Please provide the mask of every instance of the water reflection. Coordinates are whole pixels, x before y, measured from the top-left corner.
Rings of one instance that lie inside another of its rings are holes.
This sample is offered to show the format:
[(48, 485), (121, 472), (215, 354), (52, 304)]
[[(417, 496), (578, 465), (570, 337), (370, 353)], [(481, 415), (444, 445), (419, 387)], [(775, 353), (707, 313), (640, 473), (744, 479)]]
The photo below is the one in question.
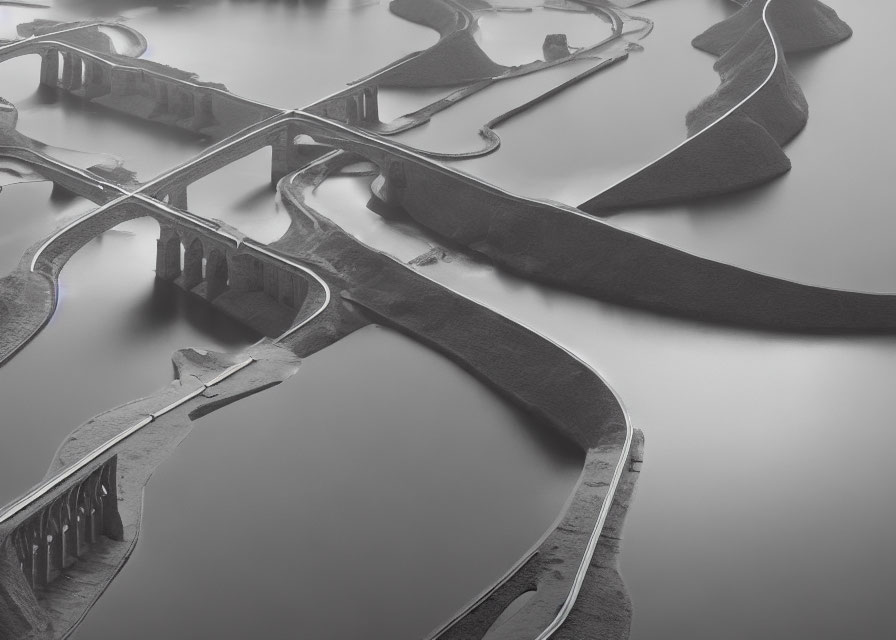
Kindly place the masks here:
[[(74, 149), (85, 152), (112, 154), (123, 160), (125, 168), (137, 173), (139, 179), (146, 180), (194, 156), (211, 142), (208, 138), (183, 131), (161, 124), (142, 120), (92, 104), (69, 94), (41, 86), (16, 102), (19, 113), (17, 131), (41, 142), (66, 149)], [(59, 159), (70, 163), (78, 159), (62, 153)], [(2, 81), (4, 67), (7, 63), (0, 65), (0, 81)], [(28, 86), (28, 82), (16, 75), (20, 83)], [(30, 80), (36, 88), (37, 75)], [(60, 153), (50, 153), (58, 157)]]
[(583, 458), (572, 446), (507, 405), (454, 364), (400, 334), (370, 326), (304, 361), (298, 375), (281, 385), (203, 418), (195, 431), (154, 476), (147, 488), (144, 529), (135, 555), (82, 626), (81, 636), (97, 640), (127, 637), (136, 640), (283, 638), (419, 640), (505, 571), (553, 524), (579, 476)]
[(614, 223), (704, 256), (797, 281), (838, 288), (880, 292), (896, 292), (896, 257), (890, 240), (896, 232), (896, 217), (892, 216), (889, 147), (896, 134), (891, 115), (896, 102), (896, 89), (887, 82), (871, 91), (867, 77), (888, 77), (893, 71), (892, 57), (881, 55), (878, 43), (889, 37), (887, 27), (896, 17), (896, 6), (875, 7), (833, 0), (829, 2), (856, 31), (852, 38), (829, 49), (788, 57), (790, 67), (811, 105), (808, 126), (785, 150), (794, 165), (790, 173), (763, 187), (735, 195), (682, 206), (629, 211), (613, 219)]
[[(610, 382), (623, 399), (634, 423), (646, 433), (646, 458), (623, 540), (622, 570), (635, 604), (632, 640), (663, 638), (795, 638), (891, 637), (896, 632), (888, 595), (896, 589), (896, 557), (891, 550), (890, 533), (896, 526), (896, 508), (891, 495), (896, 469), (890, 462), (896, 436), (891, 426), (896, 407), (891, 382), (896, 376), (896, 338), (841, 338), (782, 335), (728, 329), (656, 316), (541, 287), (498, 271), (488, 264), (461, 259), (420, 268), (422, 273), (548, 336), (580, 356)], [(384, 223), (365, 209), (364, 180), (345, 178), (322, 185), (310, 202), (367, 243), (388, 251), (409, 232)]]
[(47, 327), (22, 351), (0, 370), (0, 439), (3, 445), (0, 457), (0, 503), (6, 503), (40, 480), (60, 442), (72, 429), (102, 411), (143, 396), (168, 383), (172, 377), (171, 355), (177, 349), (191, 346), (230, 351), (254, 342), (260, 336), (168, 285), (154, 282), (155, 244), (159, 227), (153, 220), (143, 219), (124, 224), (89, 243), (72, 258), (61, 274), (59, 307)]
[(0, 277), (5, 276), (16, 267), (27, 249), (40, 240), (48, 236), (56, 228), (92, 209), (97, 205), (55, 187), (46, 181), (23, 184), (6, 185), (0, 193)]
[(280, 204), (280, 199), (270, 181), (271, 153), (269, 149), (263, 149), (234, 162), (190, 185), (188, 192), (188, 198), (190, 211), (207, 218), (218, 219), (235, 227), (242, 233), (258, 241), (268, 243), (279, 239), (289, 227), (289, 216)]
[[(665, 0), (640, 5), (631, 12), (651, 18), (656, 28), (642, 43), (644, 51), (631, 53), (629, 58), (560, 93), (548, 102), (523, 113), (496, 129), (502, 140), (501, 148), (491, 155), (458, 163), (458, 168), (477, 175), (512, 192), (578, 205), (680, 143), (686, 136), (685, 115), (718, 87), (719, 78), (713, 67), (716, 58), (691, 47), (691, 38), (730, 14), (732, 3), (709, 0)], [(483, 123), (584, 71), (589, 64), (584, 61), (501, 83), (466, 99), (435, 117), (429, 124), (398, 136), (400, 141), (413, 146), (441, 151), (467, 151), (482, 147), (476, 132)], [(575, 14), (577, 20), (595, 21), (594, 16)]]

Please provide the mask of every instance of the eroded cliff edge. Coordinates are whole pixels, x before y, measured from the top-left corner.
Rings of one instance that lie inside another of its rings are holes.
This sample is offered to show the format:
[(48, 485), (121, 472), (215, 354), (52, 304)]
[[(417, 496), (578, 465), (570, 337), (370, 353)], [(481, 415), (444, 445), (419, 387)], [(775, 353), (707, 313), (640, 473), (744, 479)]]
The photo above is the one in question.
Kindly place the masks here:
[(626, 207), (658, 205), (690, 199), (719, 195), (760, 185), (790, 170), (791, 164), (782, 147), (801, 131), (808, 119), (808, 105), (798, 84), (787, 67), (785, 53), (833, 45), (851, 36), (852, 31), (832, 9), (815, 0), (749, 0), (735, 15), (694, 38), (693, 46), (720, 56), (714, 67), (722, 79), (719, 88), (687, 115), (688, 139), (676, 148), (626, 179), (580, 205), (581, 209), (595, 215), (607, 215)]

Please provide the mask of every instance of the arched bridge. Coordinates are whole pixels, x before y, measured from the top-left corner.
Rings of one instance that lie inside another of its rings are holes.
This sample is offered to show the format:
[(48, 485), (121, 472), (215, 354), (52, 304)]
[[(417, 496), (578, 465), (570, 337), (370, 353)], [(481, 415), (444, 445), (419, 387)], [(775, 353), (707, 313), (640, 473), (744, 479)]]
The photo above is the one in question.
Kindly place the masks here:
[(126, 221), (147, 217), (155, 219), (160, 228), (156, 254), (156, 276), (207, 300), (265, 335), (276, 336), (317, 311), (327, 297), (326, 284), (309, 269), (265, 246), (245, 238), (224, 225), (202, 219), (139, 194), (131, 193), (101, 207), (57, 232), (36, 250), (32, 258), (32, 269), (54, 277), (69, 259), (85, 244), (102, 233)]

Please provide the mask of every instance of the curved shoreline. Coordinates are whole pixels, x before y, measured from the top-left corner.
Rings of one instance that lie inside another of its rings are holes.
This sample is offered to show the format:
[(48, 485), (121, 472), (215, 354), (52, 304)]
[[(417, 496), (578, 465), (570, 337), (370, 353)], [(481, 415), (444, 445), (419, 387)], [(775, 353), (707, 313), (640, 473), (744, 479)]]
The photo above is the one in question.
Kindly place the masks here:
[[(719, 89), (688, 114), (689, 138), (577, 207), (593, 215), (606, 216), (626, 207), (660, 205), (689, 199), (720, 195), (757, 186), (790, 171), (790, 162), (781, 147), (805, 126), (808, 116), (801, 90), (785, 66), (784, 51), (775, 30), (775, 20), (786, 21), (787, 17), (775, 15), (780, 11), (789, 11), (793, 7), (773, 0), (764, 0), (758, 21), (746, 27), (734, 43), (724, 50), (716, 66), (723, 80)], [(773, 59), (766, 76), (746, 97), (729, 106), (720, 91), (726, 89), (727, 75), (733, 72), (749, 76), (751, 61), (770, 49)], [(762, 0), (750, 0), (735, 16), (718, 24), (723, 25), (742, 15), (750, 16)], [(713, 26), (704, 34), (694, 39), (694, 46), (706, 49), (705, 42), (713, 31)], [(710, 107), (725, 111), (707, 123), (703, 122)], [(802, 3), (821, 4), (813, 0), (797, 0)], [(792, 101), (796, 103), (796, 109), (788, 109)], [(838, 38), (824, 44), (834, 44)]]

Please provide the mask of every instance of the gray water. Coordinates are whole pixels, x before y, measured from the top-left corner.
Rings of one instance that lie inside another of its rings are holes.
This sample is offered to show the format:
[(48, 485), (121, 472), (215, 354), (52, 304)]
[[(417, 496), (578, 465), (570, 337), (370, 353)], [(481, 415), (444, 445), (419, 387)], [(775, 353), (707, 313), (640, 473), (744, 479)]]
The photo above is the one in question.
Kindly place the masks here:
[[(595, 367), (621, 395), (636, 425), (647, 433), (646, 460), (625, 531), (622, 570), (635, 604), (632, 638), (885, 638), (896, 635), (888, 596), (896, 591), (896, 560), (890, 548), (896, 511), (889, 490), (896, 480), (890, 453), (896, 445), (891, 427), (895, 400), (889, 382), (896, 378), (896, 339), (783, 336), (698, 325), (634, 311), (539, 287), (463, 259), (422, 269), (428, 275), (559, 341)], [(884, 83), (869, 95), (868, 76), (888, 77), (889, 58), (879, 53), (886, 19), (871, 22), (892, 9), (831, 2), (858, 31), (853, 41), (792, 65), (812, 107), (809, 128), (787, 148), (796, 169), (787, 178), (746, 195), (689, 208), (653, 210), (619, 217), (620, 223), (705, 255), (810, 282), (892, 291), (882, 162), (868, 151), (885, 148), (887, 115), (892, 95)], [(510, 189), (576, 203), (685, 138), (684, 114), (718, 84), (711, 57), (690, 48), (690, 38), (729, 13), (733, 5), (723, 0), (654, 0), (633, 10), (655, 19), (657, 30), (643, 42), (646, 50), (498, 129), (504, 141), (501, 152), (482, 160), (458, 164)], [(246, 468), (230, 447), (238, 435), (247, 447), (240, 422), (257, 423), (241, 402), (223, 414), (220, 441), (211, 418), (179, 449), (148, 486), (146, 533), (129, 568), (104, 597), (81, 637), (123, 637), (127, 618), (139, 619), (157, 638), (186, 633), (180, 621), (189, 619), (194, 636), (216, 637), (195, 622), (211, 624), (214, 604), (231, 604), (252, 554), (236, 554), (232, 572), (237, 578), (223, 581), (225, 571), (207, 569), (222, 557), (207, 537), (209, 564), (202, 555), (177, 556), (215, 599), (175, 601), (191, 585), (168, 556), (151, 551), (177, 549), (175, 541), (195, 537), (208, 518), (249, 536), (230, 514), (198, 508), (178, 492), (195, 491), (198, 501), (221, 499), (216, 482), (192, 482), (188, 468), (204, 459), (234, 492), (244, 486), (257, 489), (241, 503), (256, 507), (266, 485), (253, 484), (261, 465)], [(254, 68), (230, 63), (239, 54), (235, 50), (213, 56), (215, 32), (195, 31), (209, 46), (184, 47), (178, 32), (191, 18), (147, 9), (144, 25), (156, 25), (164, 59), (283, 105), (295, 95), (323, 95), (303, 82), (328, 75), (301, 69), (302, 83), (282, 88)], [(480, 123), (578, 71), (566, 67), (487, 89), (407, 135), (409, 141), (474, 149)], [(408, 259), (426, 250), (428, 243), (383, 222), (362, 208), (369, 196), (364, 180), (325, 182), (314, 204), (368, 242)], [(395, 633), (416, 633), (476, 592), (471, 579), (438, 604), (444, 608), (394, 615)], [(338, 624), (350, 625), (353, 607), (384, 606), (376, 589), (351, 605), (329, 610)], [(289, 425), (272, 425), (271, 442), (250, 443), (263, 460), (280, 438), (295, 437)], [(282, 530), (294, 526), (319, 526), (299, 513), (281, 515), (276, 541), (292, 544)], [(363, 74), (375, 65), (343, 55), (348, 73), (340, 81)], [(254, 604), (280, 616), (295, 600), (260, 600)], [(163, 372), (170, 349), (161, 349), (150, 389), (168, 377)], [(133, 596), (164, 604), (174, 613), (169, 621), (154, 607), (138, 608)], [(282, 9), (271, 9), (271, 35), (285, 30)], [(385, 571), (377, 587), (408, 587)], [(314, 584), (294, 575), (295, 587), (304, 598)], [(59, 369), (56, 389), (70, 385), (71, 369)], [(278, 388), (244, 402), (274, 403)], [(359, 573), (342, 575), (342, 587), (354, 588)], [(297, 379), (314, 384), (310, 360)], [(328, 571), (351, 571), (352, 563), (326, 564)], [(141, 393), (97, 403), (97, 411)], [(264, 24), (266, 7), (244, 24)], [(280, 45), (257, 37), (261, 52)], [(234, 629), (245, 630), (229, 610), (224, 609)], [(863, 201), (845, 200), (862, 187)], [(502, 570), (482, 571), (486, 583)], [(417, 596), (415, 606), (438, 606)], [(366, 426), (347, 419), (339, 427)], [(850, 186), (837, 179), (848, 171)], [(222, 4), (201, 11), (223, 12)], [(52, 420), (35, 421), (35, 431)]]
[[(58, 308), (47, 327), (23, 350), (0, 369), (0, 432), (3, 446), (0, 450), (0, 503), (7, 503), (41, 480), (59, 445), (69, 432), (98, 413), (146, 395), (167, 384), (172, 378), (171, 356), (176, 349), (192, 346), (232, 352), (257, 340), (256, 335), (205, 304), (170, 285), (154, 281), (156, 223), (148, 218), (126, 223), (92, 241), (73, 257), (61, 273)], [(0, 211), (5, 211), (7, 192), (21, 187), (13, 187), (0, 194)]]
[(144, 531), (135, 555), (78, 633), (84, 639), (301, 638), (387, 638), (411, 640), (421, 638), (501, 575), (553, 524), (581, 471), (582, 455), (501, 401), (451, 362), (394, 331), (369, 326), (304, 361), (298, 374), (287, 382), (202, 419), (194, 433), (156, 473), (146, 491)]
[(542, 47), (546, 36), (550, 34), (565, 34), (571, 48), (592, 46), (612, 35), (611, 25), (600, 15), (551, 10), (535, 7), (531, 11), (519, 12), (496, 12), (488, 13), (479, 18), (476, 39), (482, 50), (495, 62), (509, 66), (520, 65), (544, 59)]
[[(475, 174), (510, 191), (534, 197), (552, 199), (577, 206), (680, 143), (686, 138), (685, 114), (718, 87), (719, 77), (712, 68), (715, 58), (690, 46), (690, 39), (731, 13), (734, 4), (725, 0), (655, 0), (631, 9), (630, 13), (654, 20), (655, 30), (641, 42), (645, 50), (632, 52), (628, 59), (606, 69), (549, 100), (530, 109), (494, 129), (503, 141), (499, 150), (488, 156), (458, 163), (455, 167)], [(428, 124), (398, 136), (399, 141), (426, 149), (450, 152), (469, 151), (483, 147), (476, 131), (486, 122), (590, 68), (595, 61), (580, 61), (496, 84), (438, 115)]]
[[(265, 637), (336, 635), (380, 629), (387, 636), (417, 638), (440, 623), (509, 568), (554, 523), (581, 472), (582, 456), (437, 355), (389, 331), (359, 334), (308, 361), (299, 375), (285, 386), (205, 419), (199, 432), (159, 472), (147, 490), (147, 525), (136, 555), (90, 617), (80, 637), (246, 637), (246, 621), (265, 622)], [(0, 371), (0, 431), (3, 442), (0, 469), (0, 503), (12, 499), (40, 480), (59, 444), (71, 430), (97, 413), (152, 392), (172, 379), (171, 353), (184, 347), (237, 351), (258, 337), (200, 301), (153, 279), (156, 222), (138, 219), (104, 234), (81, 250), (61, 272), (59, 308), (47, 328)], [(19, 131), (60, 147), (113, 152), (144, 180), (193, 155), (206, 141), (129, 119), (36, 89), (38, 60), (32, 57), (0, 65), (0, 87), (20, 108)], [(228, 222), (263, 242), (276, 239), (288, 221), (269, 186), (269, 151), (261, 151), (191, 186), (189, 196), (192, 211)], [(0, 230), (4, 239), (3, 268), (13, 268), (25, 248), (92, 206), (80, 199), (50, 198), (49, 184), (9, 185), (0, 195)], [(213, 5), (190, 12), (144, 12), (138, 28), (159, 19), (167, 34), (150, 54), (189, 69), (192, 56), (213, 47), (163, 48), (177, 41), (178, 27), (209, 25), (206, 11), (234, 32), (254, 24), (282, 27), (298, 18), (280, 6), (232, 5), (241, 20)], [(287, 84), (303, 102), (338, 87), (338, 82), (370, 70), (377, 57), (342, 54), (326, 74), (321, 66), (308, 79)], [(241, 49), (237, 71), (219, 58), (203, 77), (227, 80), (257, 81), (272, 51), (261, 46), (250, 54)], [(360, 28), (356, 11), (315, 12), (302, 27), (319, 38)], [(242, 496), (243, 527), (231, 526), (233, 496)], [(385, 41), (384, 64), (409, 42)], [(236, 561), (232, 553), (252, 536), (261, 542)], [(274, 514), (285, 514), (278, 531), (257, 528)], [(281, 31), (274, 46), (301, 52)], [(346, 61), (358, 66), (358, 74), (338, 76)], [(271, 550), (295, 547), (296, 554), (271, 555)], [(376, 5), (378, 19), (395, 19)], [(299, 413), (305, 418), (299, 430), (292, 419)], [(260, 407), (268, 420), (256, 419)]]
[(791, 173), (761, 188), (738, 195), (693, 204), (624, 213), (613, 222), (700, 255), (801, 282), (847, 289), (883, 292), (896, 292), (896, 257), (891, 240), (896, 232), (896, 217), (892, 216), (891, 163), (889, 151), (896, 139), (896, 127), (891, 116), (896, 102), (896, 90), (891, 83), (874, 80), (893, 76), (896, 61), (879, 47), (889, 37), (888, 26), (896, 17), (896, 8), (889, 4), (833, 0), (829, 3), (855, 29), (853, 39), (819, 52), (790, 56), (790, 67), (809, 101), (810, 114), (807, 128), (784, 150), (794, 163)]
[[(646, 437), (646, 458), (624, 534), (621, 569), (635, 606), (632, 639), (665, 638), (869, 638), (892, 637), (896, 630), (889, 598), (896, 588), (896, 558), (892, 552), (891, 533), (896, 527), (896, 508), (891, 497), (896, 471), (889, 460), (896, 443), (892, 422), (896, 406), (890, 383), (896, 376), (896, 338), (836, 338), (791, 336), (730, 329), (665, 318), (541, 287), (464, 258), (417, 269), (423, 274), (551, 338), (580, 356), (609, 381)], [(433, 245), (411, 229), (386, 222), (365, 209), (369, 179), (341, 178), (323, 183), (308, 201), (363, 241), (407, 262)]]

